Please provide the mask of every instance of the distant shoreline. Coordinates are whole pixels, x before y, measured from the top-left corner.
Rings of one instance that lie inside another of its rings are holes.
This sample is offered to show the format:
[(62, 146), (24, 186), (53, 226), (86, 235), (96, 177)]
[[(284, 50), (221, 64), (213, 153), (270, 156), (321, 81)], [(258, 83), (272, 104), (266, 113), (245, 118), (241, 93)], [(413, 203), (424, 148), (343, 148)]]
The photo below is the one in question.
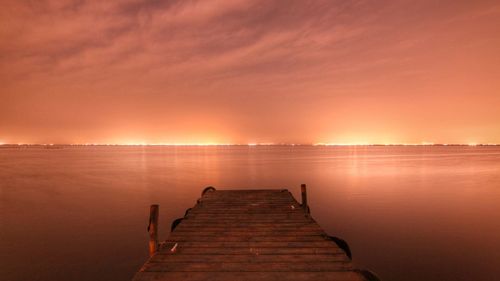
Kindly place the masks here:
[(376, 146), (374, 147), (389, 146), (399, 146), (404, 147), (408, 146), (417, 147), (449, 146), (453, 147), (462, 146), (472, 147), (477, 146), (500, 146), (500, 144), (0, 144), (0, 148), (8, 148), (31, 147), (43, 147), (49, 149), (57, 149), (65, 147), (107, 147), (111, 146), (136, 147), (140, 146), (157, 147), (208, 147), (245, 146), (251, 147), (256, 146), (291, 146), (314, 147), (346, 147), (350, 146), (355, 147), (369, 147)]

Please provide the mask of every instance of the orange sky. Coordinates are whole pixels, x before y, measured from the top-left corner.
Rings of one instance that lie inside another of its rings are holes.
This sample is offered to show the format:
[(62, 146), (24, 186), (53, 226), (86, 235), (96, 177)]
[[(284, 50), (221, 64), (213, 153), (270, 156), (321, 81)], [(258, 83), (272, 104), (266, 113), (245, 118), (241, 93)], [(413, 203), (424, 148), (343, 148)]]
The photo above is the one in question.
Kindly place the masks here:
[(253, 143), (257, 142), (304, 143), (500, 143), (500, 3), (496, 1), (227, 1), (148, 1), (144, 0), (110, 1), (30, 1), (6, 0), (0, 10), (0, 143)]

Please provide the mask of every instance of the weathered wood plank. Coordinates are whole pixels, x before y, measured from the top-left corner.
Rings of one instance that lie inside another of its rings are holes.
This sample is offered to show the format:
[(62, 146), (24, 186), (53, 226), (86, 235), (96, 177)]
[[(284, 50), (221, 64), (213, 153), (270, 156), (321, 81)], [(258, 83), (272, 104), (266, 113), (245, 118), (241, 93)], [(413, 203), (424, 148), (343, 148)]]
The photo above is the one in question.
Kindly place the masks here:
[(189, 219), (183, 219), (182, 223), (185, 227), (200, 226), (211, 226), (216, 227), (225, 226), (244, 227), (246, 226), (251, 227), (259, 226), (270, 227), (288, 227), (313, 226), (317, 224), (315, 222), (304, 218), (267, 219), (263, 218), (261, 219), (255, 218), (243, 219), (239, 220), (235, 218), (227, 219), (223, 218), (219, 219), (200, 219), (194, 220), (187, 218)]
[(135, 277), (133, 281), (166, 281), (173, 280), (196, 281), (216, 280), (223, 281), (273, 281), (277, 280), (298, 281), (330, 281), (334, 280), (351, 281), (366, 281), (361, 275), (356, 272), (350, 271), (315, 272), (297, 272), (291, 271), (289, 272), (210, 272), (209, 274), (205, 272), (142, 272)]
[(333, 262), (329, 261), (299, 262), (290, 263), (285, 261), (277, 262), (234, 262), (230, 261), (218, 262), (207, 261), (201, 262), (185, 262), (172, 261), (163, 263), (153, 262), (147, 263), (141, 270), (151, 272), (271, 272), (294, 271), (304, 271), (308, 272), (323, 271), (342, 271), (351, 270), (352, 266), (350, 262)]
[(190, 235), (188, 236), (175, 234), (177, 235), (170, 235), (168, 239), (169, 241), (184, 242), (321, 242), (325, 241), (325, 237), (317, 235), (297, 236), (253, 236), (249, 235), (245, 236), (240, 235), (236, 236), (221, 236), (213, 235), (209, 236), (205, 235)]
[(282, 262), (284, 261), (292, 263), (299, 262), (315, 262), (319, 261), (326, 262), (351, 262), (343, 253), (337, 253), (335, 254), (287, 254), (277, 255), (279, 254), (265, 255), (244, 254), (236, 255), (221, 255), (209, 254), (205, 255), (201, 254), (196, 255), (178, 254), (156, 255), (148, 261), (152, 263), (157, 262), (204, 262), (208, 261), (215, 262), (228, 262), (226, 261), (245, 263), (252, 262), (256, 263), (271, 262)]
[[(306, 248), (270, 248), (272, 247), (264, 248), (246, 248), (242, 247), (236, 248), (218, 248), (214, 247), (208, 248), (193, 248), (183, 247), (176, 250), (175, 254), (179, 254), (194, 255), (198, 254), (217, 255), (241, 255), (245, 254), (258, 255), (268, 255), (291, 254), (299, 255), (324, 254), (346, 254), (339, 248), (316, 248), (312, 247)], [(168, 252), (157, 252), (155, 256), (158, 255), (170, 255), (169, 248), (165, 250)]]
[(206, 232), (216, 231), (217, 232), (240, 231), (256, 232), (277, 231), (275, 232), (290, 231), (294, 230), (303, 231), (322, 231), (320, 228), (314, 225), (309, 225), (287, 226), (254, 226), (244, 227), (246, 226), (232, 227), (227, 225), (219, 226), (214, 226), (206, 225), (202, 226), (184, 225), (180, 224), (173, 232), (181, 231), (185, 231), (187, 232), (191, 231), (195, 231), (199, 233)]
[[(274, 219), (272, 218), (268, 219), (264, 218), (256, 218), (252, 219), (240, 220), (240, 224), (249, 223), (257, 223), (278, 224), (284, 225), (287, 224), (295, 224), (293, 225), (302, 224), (314, 224), (315, 222), (311, 220), (304, 217), (301, 218), (297, 217), (298, 218), (282, 219)], [(186, 223), (197, 224), (205, 224), (214, 223), (212, 224), (234, 223), (234, 219), (223, 219), (225, 218), (215, 219), (217, 218), (198, 220), (200, 219), (194, 220), (190, 220), (190, 218), (187, 218), (182, 222)]]
[(316, 228), (301, 230), (297, 230), (291, 228), (287, 230), (260, 230), (262, 231), (255, 230), (251, 231), (247, 231), (243, 228), (240, 230), (231, 229), (221, 230), (205, 230), (201, 231), (197, 229), (189, 230), (182, 230), (176, 229), (171, 233), (170, 238), (176, 235), (189, 236), (193, 235), (196, 236), (250, 236), (254, 237), (263, 236), (314, 236), (323, 235), (321, 232), (319, 233)]
[(173, 240), (169, 238), (165, 241), (173, 243), (178, 243), (178, 248), (186, 247), (203, 248), (214, 248), (212, 247), (221, 248), (236, 248), (240, 247), (247, 248), (338, 248), (333, 242), (329, 241), (318, 241), (296, 242), (285, 242), (281, 241), (263, 242), (228, 242), (214, 241), (192, 242), (185, 242)]

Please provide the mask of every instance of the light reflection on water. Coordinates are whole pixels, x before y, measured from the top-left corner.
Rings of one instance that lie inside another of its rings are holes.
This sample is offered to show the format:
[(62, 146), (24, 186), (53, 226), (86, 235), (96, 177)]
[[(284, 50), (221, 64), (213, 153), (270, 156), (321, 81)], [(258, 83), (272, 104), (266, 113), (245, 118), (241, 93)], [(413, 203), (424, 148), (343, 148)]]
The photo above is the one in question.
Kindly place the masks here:
[(500, 274), (500, 153), (500, 147), (307, 147), (301, 146), (151, 147), (67, 147), (63, 149), (21, 148), (0, 148), (0, 252), (2, 280), (129, 280), (147, 257), (147, 235), (146, 230), (149, 204), (160, 203), (160, 237), (165, 238), (172, 220), (183, 215), (184, 210), (192, 206), (205, 186), (211, 185), (221, 188), (289, 188), (298, 199), (300, 183), (307, 183), (312, 215), (329, 233), (349, 241), (355, 262), (376, 272), (385, 280), (495, 280)]

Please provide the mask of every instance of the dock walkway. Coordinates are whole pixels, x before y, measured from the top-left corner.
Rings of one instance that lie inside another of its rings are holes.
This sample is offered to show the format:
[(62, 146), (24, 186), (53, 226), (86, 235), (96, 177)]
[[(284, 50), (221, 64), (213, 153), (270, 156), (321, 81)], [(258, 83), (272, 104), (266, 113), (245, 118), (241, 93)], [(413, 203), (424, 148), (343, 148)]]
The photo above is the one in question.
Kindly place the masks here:
[(187, 211), (185, 216), (134, 277), (133, 281), (158, 280), (246, 280), (250, 281), (265, 280), (337, 280), (348, 281), (369, 280), (361, 271), (354, 268), (349, 257), (321, 228), (309, 215), (307, 203), (303, 206), (297, 202), (288, 190), (217, 190), (210, 188), (205, 190), (195, 206)]

